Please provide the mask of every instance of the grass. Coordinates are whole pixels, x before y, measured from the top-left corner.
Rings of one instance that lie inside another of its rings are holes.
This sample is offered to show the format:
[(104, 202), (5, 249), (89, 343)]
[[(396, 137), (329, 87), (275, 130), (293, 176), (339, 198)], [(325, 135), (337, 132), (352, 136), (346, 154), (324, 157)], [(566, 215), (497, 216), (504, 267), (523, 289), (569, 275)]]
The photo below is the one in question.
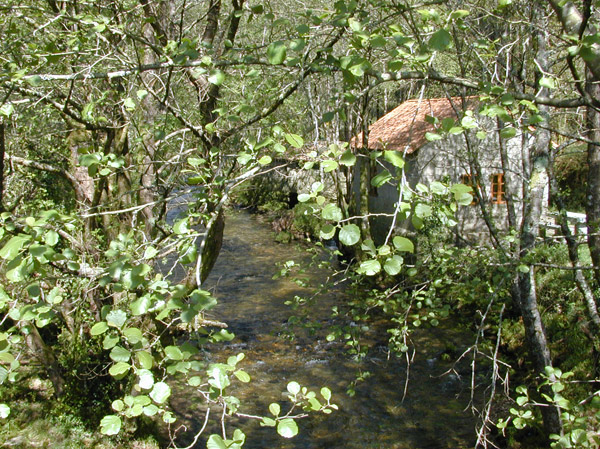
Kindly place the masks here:
[(21, 398), (7, 402), (12, 410), (9, 417), (0, 421), (0, 447), (8, 447), (16, 449), (44, 448), (53, 449), (84, 449), (88, 448), (101, 449), (159, 449), (158, 445), (153, 438), (137, 439), (133, 440), (122, 438), (110, 438), (100, 434), (99, 431), (86, 427), (77, 417), (64, 413), (56, 412), (56, 408), (52, 408), (49, 398), (37, 391), (33, 394), (17, 395)]

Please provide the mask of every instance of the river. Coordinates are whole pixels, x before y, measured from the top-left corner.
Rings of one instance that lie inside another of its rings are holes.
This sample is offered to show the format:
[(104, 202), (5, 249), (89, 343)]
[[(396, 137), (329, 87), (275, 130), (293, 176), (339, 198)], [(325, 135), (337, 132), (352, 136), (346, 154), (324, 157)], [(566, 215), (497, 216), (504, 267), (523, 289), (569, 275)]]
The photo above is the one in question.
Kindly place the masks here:
[[(417, 351), (410, 368), (410, 381), (404, 398), (404, 383), (406, 376), (406, 360), (387, 356), (382, 344), (370, 352), (360, 365), (347, 355), (341, 342), (329, 342), (325, 339), (329, 317), (327, 311), (334, 302), (344, 300), (344, 290), (332, 290), (316, 300), (316, 310), (323, 315), (319, 320), (324, 327), (314, 335), (300, 332), (296, 339), (284, 338), (288, 319), (292, 312), (284, 302), (309, 291), (286, 278), (272, 279), (278, 265), (290, 259), (307, 260), (306, 252), (296, 246), (275, 243), (273, 231), (256, 217), (244, 212), (233, 212), (228, 216), (222, 251), (205, 287), (213, 291), (220, 304), (210, 312), (210, 317), (227, 322), (236, 338), (229, 343), (219, 345), (204, 355), (210, 360), (221, 361), (231, 355), (243, 352), (247, 356), (240, 366), (252, 376), (251, 384), (236, 383), (234, 394), (242, 400), (242, 412), (268, 416), (268, 405), (272, 402), (282, 402), (282, 393), (291, 379), (317, 391), (324, 385), (333, 391), (333, 401), (341, 408), (330, 415), (314, 415), (299, 422), (300, 432), (296, 438), (288, 440), (278, 436), (273, 428), (261, 428), (256, 421), (234, 422), (230, 429), (239, 426), (247, 435), (246, 449), (272, 448), (389, 449), (433, 449), (474, 447), (475, 419), (467, 409), (469, 379), (455, 376), (439, 376), (451, 366), (439, 357), (449, 340), (469, 344), (459, 331), (441, 328), (420, 329), (412, 338)], [(179, 390), (171, 405), (188, 428), (198, 428), (203, 417), (193, 399), (184, 391)], [(357, 386), (355, 395), (351, 397), (344, 393), (359, 368), (372, 374)], [(321, 270), (314, 270), (307, 273), (313, 282), (321, 282), (327, 274)], [(201, 438), (195, 447), (206, 448), (206, 438)]]

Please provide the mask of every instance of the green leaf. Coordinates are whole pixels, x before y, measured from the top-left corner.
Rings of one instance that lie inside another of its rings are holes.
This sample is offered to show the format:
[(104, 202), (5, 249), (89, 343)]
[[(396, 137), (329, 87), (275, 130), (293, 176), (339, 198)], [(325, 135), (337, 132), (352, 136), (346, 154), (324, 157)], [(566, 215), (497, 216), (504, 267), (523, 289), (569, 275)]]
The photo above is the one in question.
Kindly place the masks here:
[(269, 406), (269, 410), (272, 415), (276, 417), (278, 417), (280, 413), (281, 409), (279, 404), (275, 403), (271, 403)]
[(106, 318), (108, 325), (117, 328), (121, 328), (127, 320), (127, 315), (124, 311), (120, 310), (114, 310), (109, 312)]
[(415, 215), (420, 218), (426, 218), (431, 216), (432, 214), (432, 207), (426, 204), (420, 203), (416, 205), (415, 210)]
[(401, 271), (403, 263), (403, 259), (400, 255), (395, 255), (390, 258), (386, 259), (384, 266), (384, 270), (391, 276), (395, 276)]
[(269, 63), (275, 65), (281, 64), (286, 60), (287, 49), (283, 41), (277, 41), (270, 44), (267, 49), (267, 58)]
[(36, 87), (42, 84), (43, 80), (42, 79), (39, 75), (30, 75), (25, 78), (25, 81), (29, 84), (34, 87)]
[(339, 239), (342, 244), (347, 246), (351, 246), (355, 244), (360, 240), (361, 234), (360, 229), (357, 225), (353, 224), (349, 224), (342, 227), (339, 233)]
[(31, 237), (28, 235), (18, 235), (11, 238), (8, 242), (0, 251), (0, 257), (6, 260), (10, 260), (15, 258), (19, 253), (22, 250), (23, 246), (31, 240)]
[(332, 394), (330, 389), (326, 387), (322, 387), (320, 391), (321, 393), (321, 394), (326, 401), (329, 401), (331, 398)]
[(438, 181), (433, 181), (430, 185), (430, 189), (432, 193), (439, 195), (445, 195), (447, 192), (447, 188), (445, 185)]
[(292, 438), (298, 434), (298, 427), (295, 421), (289, 417), (278, 422), (277, 427), (277, 433), (285, 438)]
[(136, 353), (136, 355), (137, 359), (141, 367), (148, 370), (152, 368), (154, 362), (154, 358), (153, 357), (149, 352), (145, 351), (140, 351)]
[(470, 11), (466, 10), (454, 10), (450, 15), (450, 19), (452, 20), (461, 19), (469, 15), (470, 13)]
[(167, 357), (168, 358), (172, 360), (178, 361), (183, 359), (183, 354), (180, 349), (176, 346), (167, 346), (164, 350)]
[(440, 140), (442, 139), (442, 136), (436, 133), (431, 132), (427, 132), (425, 133), (425, 137), (429, 142)]
[(265, 155), (258, 160), (258, 163), (263, 166), (270, 164), (272, 162), (272, 158), (270, 156), (266, 155)]
[(304, 141), (302, 137), (296, 134), (285, 134), (284, 137), (287, 142), (293, 147), (298, 149), (302, 147), (304, 145)]
[(216, 434), (212, 434), (208, 439), (207, 444), (207, 449), (228, 449), (228, 446), (222, 438), (222, 437)]
[(154, 377), (151, 371), (147, 369), (142, 369), (138, 370), (137, 374), (139, 378), (138, 385), (139, 383), (140, 388), (145, 389), (147, 390), (152, 388), (154, 384)]
[(325, 123), (331, 122), (333, 120), (335, 116), (335, 112), (334, 111), (330, 111), (323, 114), (322, 121)]
[(93, 337), (94, 336), (100, 335), (107, 331), (109, 327), (105, 321), (97, 323), (91, 328), (90, 333)]
[(500, 137), (507, 139), (515, 137), (516, 133), (517, 135), (517, 130), (513, 127), (504, 127), (500, 132)]
[(449, 32), (444, 29), (440, 29), (432, 35), (429, 41), (429, 47), (436, 51), (443, 51), (450, 47), (452, 42), (452, 38)]
[(541, 87), (545, 87), (551, 89), (555, 89), (556, 87), (556, 83), (555, 85), (554, 79), (547, 77), (542, 77), (539, 82), (539, 84)]
[(326, 224), (321, 227), (319, 234), (321, 239), (326, 240), (332, 239), (335, 234), (336, 229), (333, 225), (329, 224)]
[(123, 329), (123, 334), (126, 339), (127, 339), (129, 343), (134, 344), (138, 343), (138, 342), (142, 341), (143, 337), (143, 335), (140, 329), (136, 328), (128, 328), (124, 330)]
[(404, 159), (402, 157), (401, 153), (397, 151), (391, 151), (387, 150), (389, 151), (384, 151), (384, 159), (396, 167), (401, 169), (404, 167), (405, 163)]
[(225, 79), (225, 75), (222, 71), (217, 69), (212, 69), (214, 70), (211, 70), (207, 79), (212, 84), (219, 86), (223, 83)]
[(371, 185), (374, 187), (379, 188), (393, 178), (389, 171), (388, 170), (384, 170), (371, 179)]
[(249, 374), (246, 372), (242, 370), (237, 370), (233, 372), (235, 373), (234, 374), (237, 379), (244, 383), (246, 383), (250, 382), (251, 379)]
[(8, 417), (10, 414), (10, 407), (7, 405), (3, 403), (1, 404), (0, 405), (0, 418), (4, 419)]
[(361, 262), (358, 271), (359, 273), (364, 274), (368, 276), (373, 276), (377, 274), (381, 271), (381, 265), (379, 261), (375, 259), (372, 259)]
[(342, 212), (338, 206), (330, 203), (325, 206), (322, 211), (322, 218), (326, 220), (336, 221), (337, 222), (341, 220), (342, 220), (343, 216), (342, 217)]
[(125, 99), (123, 104), (126, 110), (127, 109), (128, 111), (132, 111), (136, 109), (136, 104), (134, 100), (131, 98), (129, 97)]
[(118, 362), (112, 366), (109, 370), (109, 374), (114, 377), (118, 377), (128, 372), (131, 366), (127, 363), (123, 362)]
[(325, 160), (320, 163), (320, 165), (324, 172), (327, 173), (331, 172), (337, 169), (338, 168), (338, 164), (336, 161), (332, 160)]
[(149, 395), (156, 403), (161, 404), (165, 402), (169, 398), (171, 394), (171, 389), (166, 383), (162, 382), (157, 382), (154, 386), (152, 390)]
[(288, 392), (293, 395), (297, 395), (300, 391), (301, 387), (300, 386), (297, 382), (293, 381), (292, 381), (288, 383), (287, 388)]
[(102, 419), (100, 424), (101, 426), (101, 433), (107, 435), (114, 435), (118, 434), (121, 428), (122, 423), (121, 418), (115, 415), (107, 415)]
[(340, 164), (346, 166), (354, 166), (356, 162), (356, 157), (352, 152), (351, 150), (346, 150), (341, 156), (340, 160)]
[(59, 238), (59, 234), (55, 231), (53, 230), (48, 230), (44, 235), (44, 241), (47, 245), (51, 246), (55, 246), (58, 242)]
[(120, 341), (120, 337), (116, 335), (111, 334), (107, 334), (109, 335), (106, 335), (103, 341), (103, 348), (107, 350), (111, 349)]
[(263, 417), (262, 421), (261, 421), (260, 425), (264, 427), (275, 427), (277, 423), (276, 422), (274, 419), (266, 417)]
[(118, 362), (128, 362), (130, 358), (131, 354), (130, 351), (120, 346), (116, 346), (114, 347), (113, 347), (110, 353), (110, 357), (113, 361)]
[(173, 232), (178, 235), (186, 234), (189, 230), (187, 218), (182, 218), (184, 219), (177, 220), (174, 225), (173, 228)]
[(138, 299), (134, 301), (130, 304), (130, 309), (133, 315), (136, 316), (142, 315), (148, 312), (152, 304), (152, 302), (149, 296), (143, 296)]

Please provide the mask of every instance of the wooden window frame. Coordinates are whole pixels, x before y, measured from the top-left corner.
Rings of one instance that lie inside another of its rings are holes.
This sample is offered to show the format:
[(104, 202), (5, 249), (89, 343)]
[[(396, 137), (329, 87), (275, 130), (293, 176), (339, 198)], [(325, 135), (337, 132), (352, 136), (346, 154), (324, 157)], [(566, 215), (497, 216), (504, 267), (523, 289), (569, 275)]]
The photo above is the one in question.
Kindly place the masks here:
[(478, 182), (476, 187), (473, 182), (474, 176), (470, 174), (465, 174), (461, 175), (461, 183), (471, 187), (473, 190), (472, 197), (473, 195), (473, 200), (470, 205), (476, 205), (478, 202), (478, 197), (475, 191), (476, 188), (479, 189), (479, 184)]
[(505, 188), (506, 184), (505, 177), (503, 173), (496, 173), (491, 176), (491, 180), (490, 199), (492, 204), (506, 204), (506, 192)]

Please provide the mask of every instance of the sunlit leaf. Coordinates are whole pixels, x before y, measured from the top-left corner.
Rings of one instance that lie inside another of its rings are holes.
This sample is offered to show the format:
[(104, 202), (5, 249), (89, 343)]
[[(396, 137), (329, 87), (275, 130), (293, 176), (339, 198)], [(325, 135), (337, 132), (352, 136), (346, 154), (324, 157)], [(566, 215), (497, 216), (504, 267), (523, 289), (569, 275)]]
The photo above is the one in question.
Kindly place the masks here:
[(119, 362), (115, 364), (109, 369), (109, 374), (114, 377), (118, 377), (128, 372), (130, 368), (130, 364), (123, 362)]
[(122, 423), (121, 418), (115, 415), (107, 415), (102, 419), (100, 424), (101, 428), (101, 433), (107, 435), (114, 435), (118, 434), (121, 428)]
[(373, 276), (377, 274), (381, 271), (381, 265), (379, 261), (375, 259), (372, 259), (361, 262), (358, 270), (359, 272), (368, 276)]
[(298, 434), (298, 427), (296, 423), (293, 419), (287, 418), (278, 422), (277, 427), (277, 433), (285, 438), (292, 438)]
[(287, 142), (293, 147), (298, 149), (302, 147), (304, 145), (304, 141), (302, 137), (296, 134), (285, 134), (284, 137)]
[(391, 174), (388, 170), (384, 170), (378, 174), (371, 179), (371, 185), (378, 188), (380, 187), (389, 181), (393, 178)]
[(276, 417), (278, 417), (280, 413), (281, 409), (279, 404), (275, 403), (271, 403), (269, 406), (269, 410), (272, 415)]
[(136, 355), (137, 359), (141, 367), (148, 370), (152, 368), (154, 361), (154, 359), (150, 353), (145, 351), (140, 351), (136, 353)]
[(210, 83), (219, 86), (223, 83), (225, 79), (225, 75), (222, 71), (217, 69), (212, 69), (214, 70), (211, 70), (207, 79)]
[(356, 157), (352, 152), (351, 150), (346, 150), (341, 156), (340, 160), (340, 164), (346, 166), (354, 166), (356, 162)]
[(222, 438), (222, 437), (216, 434), (212, 434), (214, 435), (210, 435), (206, 444), (207, 449), (228, 449), (228, 446)]
[(9, 406), (5, 404), (0, 404), (0, 418), (4, 419), (8, 417), (10, 415), (10, 411), (11, 411)]
[(166, 383), (162, 382), (155, 383), (153, 388), (149, 395), (156, 403), (161, 404), (165, 402), (169, 398), (171, 394), (171, 389)]
[(395, 276), (401, 271), (403, 263), (403, 259), (400, 255), (395, 255), (390, 258), (386, 259), (384, 266), (384, 270), (391, 276)]
[(154, 383), (154, 377), (151, 371), (147, 369), (140, 369), (137, 373), (139, 378), (138, 385), (143, 389), (150, 389), (153, 387)]
[(94, 336), (100, 335), (107, 331), (109, 327), (107, 323), (103, 321), (97, 323), (91, 328), (90, 333), (93, 337)]
[(322, 211), (322, 215), (323, 219), (328, 220), (335, 221), (339, 221), (343, 218), (341, 209), (336, 205), (330, 203), (325, 206)]
[(113, 327), (120, 328), (123, 326), (127, 319), (127, 315), (124, 311), (120, 310), (114, 310), (109, 312), (106, 318), (108, 325)]
[(336, 229), (333, 225), (329, 224), (326, 224), (321, 227), (319, 234), (320, 238), (324, 240), (328, 240), (332, 238), (335, 235)]
[(17, 255), (23, 248), (23, 246), (31, 240), (31, 237), (28, 235), (18, 235), (11, 238), (8, 242), (0, 251), (0, 257), (6, 260), (14, 259)]
[(338, 164), (336, 161), (332, 160), (326, 160), (321, 162), (321, 167), (325, 173), (328, 173), (337, 169), (338, 168)]
[(405, 163), (401, 153), (397, 151), (391, 151), (387, 150), (389, 151), (384, 151), (384, 159), (389, 162), (396, 167), (400, 169), (404, 167)]
[(340, 229), (339, 236), (340, 241), (343, 245), (350, 246), (356, 244), (360, 240), (361, 234), (360, 228), (354, 224), (349, 224), (344, 226)]
[(128, 362), (131, 354), (130, 351), (122, 347), (117, 345), (117, 346), (113, 347), (109, 355), (112, 360), (116, 362)]
[(413, 253), (414, 251), (414, 246), (413, 242), (409, 239), (401, 236), (395, 236), (392, 241), (395, 247), (398, 251), (401, 251)]
[(288, 383), (287, 388), (288, 392), (292, 394), (293, 395), (297, 395), (300, 391), (301, 387), (300, 386), (297, 382), (293, 381), (292, 381)]

